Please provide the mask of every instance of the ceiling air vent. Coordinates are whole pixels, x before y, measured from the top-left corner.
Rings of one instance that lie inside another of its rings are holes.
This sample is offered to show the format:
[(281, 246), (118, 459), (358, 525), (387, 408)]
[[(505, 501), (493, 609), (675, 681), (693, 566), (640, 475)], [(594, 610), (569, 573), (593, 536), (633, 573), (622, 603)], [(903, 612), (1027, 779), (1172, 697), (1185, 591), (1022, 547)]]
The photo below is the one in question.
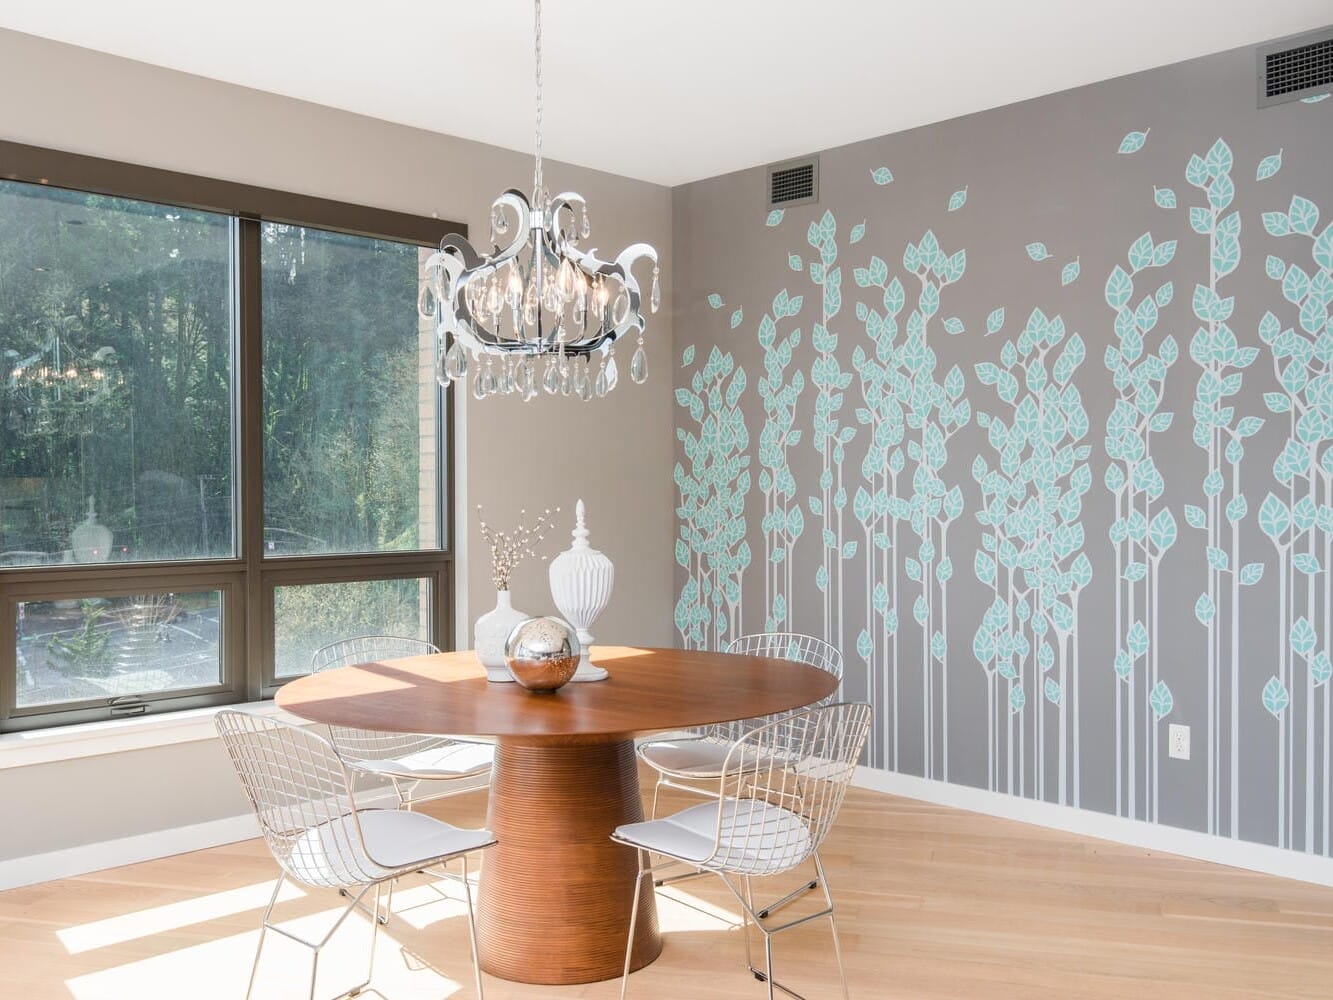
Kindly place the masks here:
[(1258, 48), (1258, 107), (1264, 107), (1333, 91), (1333, 26), (1300, 35), (1294, 36)]
[(816, 202), (818, 198), (818, 157), (770, 165), (768, 169), (768, 188), (769, 208), (782, 208), (790, 206)]

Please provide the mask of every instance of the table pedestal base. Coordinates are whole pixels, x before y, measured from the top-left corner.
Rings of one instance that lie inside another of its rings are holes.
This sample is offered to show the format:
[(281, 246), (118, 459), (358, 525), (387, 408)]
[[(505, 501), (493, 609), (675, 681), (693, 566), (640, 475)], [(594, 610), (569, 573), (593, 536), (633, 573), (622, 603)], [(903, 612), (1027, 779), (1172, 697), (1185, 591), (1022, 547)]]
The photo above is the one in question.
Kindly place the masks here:
[[(478, 935), (481, 967), (491, 975), (524, 983), (558, 985), (595, 982), (621, 975), (637, 864), (636, 851), (608, 839), (615, 827), (644, 819), (632, 740), (561, 746), (518, 743), (501, 738), (497, 748), (487, 824), (499, 841), (485, 854), (478, 907)], [(643, 880), (630, 970), (637, 970), (655, 960), (662, 948), (651, 881)]]

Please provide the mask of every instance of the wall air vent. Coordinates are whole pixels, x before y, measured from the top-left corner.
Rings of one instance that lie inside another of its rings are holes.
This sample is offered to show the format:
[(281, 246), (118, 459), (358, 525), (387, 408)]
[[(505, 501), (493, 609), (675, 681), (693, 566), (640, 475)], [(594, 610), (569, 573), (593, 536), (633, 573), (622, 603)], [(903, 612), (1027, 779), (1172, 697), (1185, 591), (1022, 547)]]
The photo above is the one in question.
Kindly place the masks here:
[(1264, 107), (1326, 93), (1333, 89), (1333, 26), (1284, 39), (1258, 48), (1258, 107)]
[(819, 174), (817, 156), (799, 160), (770, 165), (768, 169), (768, 207), (772, 209), (816, 202), (818, 198)]

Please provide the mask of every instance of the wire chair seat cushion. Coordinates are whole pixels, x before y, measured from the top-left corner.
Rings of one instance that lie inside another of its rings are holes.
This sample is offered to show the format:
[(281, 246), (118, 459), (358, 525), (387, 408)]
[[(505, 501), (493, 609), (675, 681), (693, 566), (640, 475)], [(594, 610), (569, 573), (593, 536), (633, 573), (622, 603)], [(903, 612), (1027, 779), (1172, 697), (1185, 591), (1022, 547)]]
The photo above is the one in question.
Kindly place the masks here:
[(417, 870), (435, 861), (496, 844), (495, 836), (486, 829), (461, 829), (425, 814), (401, 810), (363, 809), (354, 814), (362, 836), (350, 835), (351, 825), (345, 816), (315, 826), (288, 840), (279, 859), (291, 876), (311, 885), (338, 888), (348, 888), (389, 879), (398, 874)]
[(666, 818), (621, 826), (614, 833), (615, 840), (687, 862), (706, 870), (718, 870), (751, 875), (775, 874), (790, 868), (808, 856), (813, 845), (811, 833), (805, 819), (785, 807), (757, 799), (727, 798), (720, 807), (712, 802), (690, 808)]
[(639, 757), (660, 773), (668, 777), (691, 778), (718, 778), (722, 776), (727, 757), (733, 743), (712, 737), (695, 735), (677, 738), (657, 740), (642, 745), (639, 749)]
[[(449, 741), (428, 746), (415, 752), (396, 757), (349, 760), (349, 766), (361, 773), (406, 780), (454, 779), (483, 775), (491, 770), (495, 757), (495, 746), (485, 743), (457, 742)], [(335, 735), (335, 742), (342, 752), (342, 745)]]
[[(682, 779), (710, 779), (720, 777), (727, 754), (735, 742), (747, 734), (782, 717), (773, 715), (699, 727), (686, 734), (677, 734), (643, 743), (637, 748), (638, 756), (663, 777)], [(820, 639), (799, 633), (771, 632), (739, 636), (727, 646), (727, 653), (782, 658), (816, 667), (841, 679), (843, 671), (842, 657), (836, 648)], [(831, 695), (816, 704), (830, 704), (835, 696)]]

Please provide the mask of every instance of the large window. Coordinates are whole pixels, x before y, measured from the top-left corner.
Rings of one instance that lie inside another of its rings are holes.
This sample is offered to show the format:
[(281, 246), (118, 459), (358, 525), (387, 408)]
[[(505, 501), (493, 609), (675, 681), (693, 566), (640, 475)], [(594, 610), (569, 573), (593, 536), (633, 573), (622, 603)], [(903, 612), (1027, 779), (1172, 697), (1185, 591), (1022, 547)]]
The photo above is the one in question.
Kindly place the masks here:
[(16, 729), (256, 699), (305, 670), (312, 650), (322, 643), (367, 631), (414, 635), (447, 645), (452, 594), (448, 398), (434, 382), (432, 333), (415, 310), (425, 255), (454, 225), (0, 142), (0, 176), (0, 203), (0, 729)]

